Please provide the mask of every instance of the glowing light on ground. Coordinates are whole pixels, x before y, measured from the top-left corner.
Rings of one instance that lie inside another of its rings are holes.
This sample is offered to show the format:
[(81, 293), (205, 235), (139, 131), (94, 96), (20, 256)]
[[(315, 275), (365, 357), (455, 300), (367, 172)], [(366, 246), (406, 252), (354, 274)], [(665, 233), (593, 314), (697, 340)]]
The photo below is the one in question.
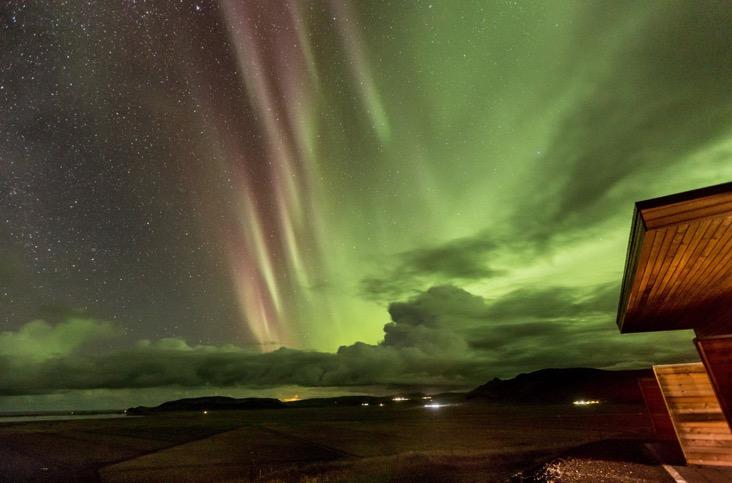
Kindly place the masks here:
[(600, 400), (577, 400), (573, 402), (573, 405), (577, 406), (581, 406), (594, 405), (600, 404)]

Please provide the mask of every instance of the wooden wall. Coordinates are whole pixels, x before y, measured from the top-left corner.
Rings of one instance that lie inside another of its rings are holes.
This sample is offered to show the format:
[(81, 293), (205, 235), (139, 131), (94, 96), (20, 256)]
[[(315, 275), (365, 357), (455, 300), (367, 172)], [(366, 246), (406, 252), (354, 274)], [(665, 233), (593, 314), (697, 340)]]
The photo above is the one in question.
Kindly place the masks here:
[(694, 340), (708, 374), (709, 375), (721, 407), (726, 416), (728, 423), (732, 422), (732, 335), (715, 337), (699, 338)]
[(688, 464), (698, 464), (732, 466), (732, 432), (725, 419), (711, 383), (702, 363), (654, 366), (654, 371), (682, 450)]
[(638, 382), (650, 417), (655, 435), (661, 440), (676, 440), (676, 436), (670, 416), (665, 404), (662, 392), (655, 378), (651, 377), (638, 378)]

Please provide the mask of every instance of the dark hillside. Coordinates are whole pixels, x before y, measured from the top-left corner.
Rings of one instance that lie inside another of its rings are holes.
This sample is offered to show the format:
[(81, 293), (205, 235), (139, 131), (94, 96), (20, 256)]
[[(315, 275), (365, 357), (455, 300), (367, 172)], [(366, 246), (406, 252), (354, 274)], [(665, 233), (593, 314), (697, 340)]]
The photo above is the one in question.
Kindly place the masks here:
[(165, 412), (182, 411), (234, 410), (255, 409), (275, 409), (285, 407), (283, 403), (277, 399), (269, 398), (242, 398), (242, 399), (220, 396), (213, 396), (209, 397), (190, 398), (168, 401), (156, 407), (150, 407), (140, 406), (128, 409), (126, 414), (133, 415), (148, 414)]
[(642, 403), (643, 399), (636, 379), (642, 377), (653, 377), (652, 369), (615, 371), (586, 368), (569, 368), (567, 369), (546, 369), (519, 375), (512, 379), (504, 380), (496, 378), (468, 393), (467, 398), (473, 400), (505, 401), (531, 403), (570, 403), (577, 400), (599, 400), (605, 402), (630, 403)]

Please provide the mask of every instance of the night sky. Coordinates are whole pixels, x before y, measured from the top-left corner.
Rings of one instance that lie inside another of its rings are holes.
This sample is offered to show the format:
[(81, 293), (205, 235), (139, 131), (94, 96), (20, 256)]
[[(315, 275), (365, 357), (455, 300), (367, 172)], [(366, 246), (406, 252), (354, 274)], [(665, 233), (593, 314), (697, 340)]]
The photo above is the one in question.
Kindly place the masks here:
[(66, 407), (122, 407), (199, 394), (299, 396), (353, 392), (381, 393), (403, 388), (458, 389), (544, 367), (628, 368), (696, 359), (690, 333), (619, 335), (614, 321), (634, 201), (728, 181), (732, 170), (732, 2), (646, 2), (246, 0), (7, 1), (0, 4), (0, 410)]

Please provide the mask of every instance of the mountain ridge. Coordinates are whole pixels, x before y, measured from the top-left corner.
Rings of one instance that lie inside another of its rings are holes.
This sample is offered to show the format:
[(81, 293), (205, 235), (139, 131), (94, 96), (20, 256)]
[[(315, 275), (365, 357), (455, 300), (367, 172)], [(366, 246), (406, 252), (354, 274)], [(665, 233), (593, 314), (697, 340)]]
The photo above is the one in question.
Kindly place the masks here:
[(539, 404), (565, 404), (580, 400), (595, 400), (612, 403), (643, 403), (643, 397), (637, 381), (639, 377), (653, 377), (652, 369), (624, 370), (616, 371), (581, 367), (577, 368), (548, 368), (521, 374), (509, 379), (495, 378), (465, 393), (456, 392), (428, 395), (420, 392), (398, 393), (386, 396), (358, 395), (312, 398), (284, 402), (275, 398), (236, 398), (224, 396), (211, 396), (171, 400), (154, 407), (139, 406), (126, 409), (127, 415), (141, 415), (180, 411), (273, 409), (320, 407), (335, 406), (342, 407), (367, 405), (372, 406), (400, 404), (404, 406), (424, 404), (431, 402), (450, 403), (467, 401), (475, 403), (486, 402), (501, 402)]

